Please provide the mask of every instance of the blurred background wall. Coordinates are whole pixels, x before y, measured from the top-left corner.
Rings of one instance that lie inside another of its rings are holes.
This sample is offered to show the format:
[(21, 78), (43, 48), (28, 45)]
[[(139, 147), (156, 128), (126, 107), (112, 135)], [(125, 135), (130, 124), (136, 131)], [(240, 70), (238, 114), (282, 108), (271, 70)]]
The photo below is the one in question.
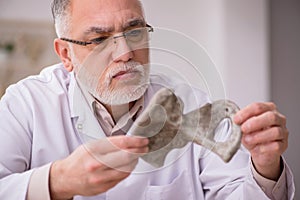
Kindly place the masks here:
[[(274, 101), (278, 106), (280, 111), (288, 117), (288, 127), (290, 131), (289, 148), (285, 155), (295, 175), (296, 187), (300, 189), (300, 164), (298, 155), (300, 138), (299, 130), (300, 96), (300, 47), (300, 0), (294, 0), (193, 0), (185, 1), (163, 0), (143, 0), (148, 22), (156, 28), (166, 28), (177, 31), (193, 39), (204, 48), (220, 73), (225, 89), (226, 97), (235, 101), (242, 107), (254, 101)], [(29, 0), (25, 1), (9, 0), (0, 0), (0, 21), (7, 21), (29, 23), (51, 24), (50, 0)], [(51, 59), (34, 63), (39, 68), (58, 61), (53, 54), (51, 43), (47, 47), (52, 51), (47, 53)], [(158, 55), (154, 59), (164, 63), (165, 57)], [(5, 27), (0, 26), (0, 35)], [(295, 199), (300, 199), (299, 193)]]
[(27, 1), (7, 0), (0, 0), (0, 97), (4, 92), (6, 87), (10, 84), (31, 74), (37, 74), (45, 66), (58, 62), (58, 59), (53, 50), (53, 40), (55, 37), (55, 33), (52, 22), (50, 9), (49, 9), (51, 1), (43, 1), (31, 0)]
[(271, 99), (275, 101), (280, 109), (288, 118), (288, 127), (290, 132), (289, 139), (289, 147), (285, 155), (294, 173), (296, 184), (296, 199), (300, 199), (300, 161), (299, 163), (300, 136), (299, 132), (300, 126), (300, 117), (299, 119), (300, 107), (299, 103), (300, 101), (300, 0), (287, 0), (283, 1), (279, 0), (272, 0), (270, 8), (271, 14), (270, 30), (271, 40), (271, 68), (270, 72), (271, 76)]

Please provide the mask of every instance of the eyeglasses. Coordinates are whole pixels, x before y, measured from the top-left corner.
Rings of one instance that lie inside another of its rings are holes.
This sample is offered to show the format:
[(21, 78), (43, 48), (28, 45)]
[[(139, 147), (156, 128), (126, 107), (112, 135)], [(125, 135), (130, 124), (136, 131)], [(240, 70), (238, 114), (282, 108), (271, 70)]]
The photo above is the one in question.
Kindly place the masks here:
[(150, 32), (154, 32), (154, 28), (147, 24), (145, 27), (135, 28), (121, 32), (120, 35), (108, 36), (103, 36), (87, 41), (81, 41), (65, 38), (59, 38), (62, 40), (83, 46), (87, 46), (93, 44), (101, 48), (99, 49), (103, 49), (108, 46), (111, 42), (112, 40), (115, 44), (116, 43), (116, 39), (123, 37), (126, 39), (128, 44), (140, 44), (146, 42), (148, 42), (150, 38), (149, 35)]

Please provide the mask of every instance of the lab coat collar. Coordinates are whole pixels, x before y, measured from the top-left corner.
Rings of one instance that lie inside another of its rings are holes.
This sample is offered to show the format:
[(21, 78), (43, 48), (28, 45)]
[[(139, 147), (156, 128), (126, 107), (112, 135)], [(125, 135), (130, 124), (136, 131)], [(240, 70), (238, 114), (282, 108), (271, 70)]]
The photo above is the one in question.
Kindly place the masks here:
[(77, 119), (75, 125), (75, 127), (80, 134), (84, 135), (85, 136), (81, 139), (87, 140), (83, 138), (96, 139), (106, 137), (106, 136), (94, 115), (92, 104), (95, 101), (94, 98), (85, 91), (80, 88), (80, 86), (76, 80), (73, 72), (71, 72), (71, 77), (69, 89), (69, 95), (70, 107), (71, 117)]

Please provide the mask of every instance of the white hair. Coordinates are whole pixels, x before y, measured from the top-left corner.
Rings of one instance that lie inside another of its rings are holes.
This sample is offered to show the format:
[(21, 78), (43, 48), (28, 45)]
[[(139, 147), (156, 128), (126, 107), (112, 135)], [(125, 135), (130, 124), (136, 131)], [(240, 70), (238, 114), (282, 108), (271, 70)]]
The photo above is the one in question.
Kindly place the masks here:
[[(70, 8), (71, 0), (53, 0), (51, 8), (52, 8), (52, 13), (54, 20), (55, 27), (56, 33), (58, 37), (64, 37), (69, 34), (71, 21), (71, 15)], [(142, 4), (140, 0), (137, 0), (138, 4), (138, 5), (142, 11), (142, 12), (144, 16), (144, 10)]]

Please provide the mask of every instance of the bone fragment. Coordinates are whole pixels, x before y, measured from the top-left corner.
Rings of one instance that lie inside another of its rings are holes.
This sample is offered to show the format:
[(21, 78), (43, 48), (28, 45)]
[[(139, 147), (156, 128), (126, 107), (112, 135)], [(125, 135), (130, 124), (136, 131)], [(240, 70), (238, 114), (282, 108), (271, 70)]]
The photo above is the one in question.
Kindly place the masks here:
[[(149, 153), (141, 157), (155, 167), (159, 167), (163, 166), (167, 154), (174, 148), (183, 148), (188, 142), (193, 142), (206, 148), (217, 154), (225, 162), (229, 162), (239, 148), (241, 143), (241, 132), (240, 127), (232, 122), (234, 114), (239, 110), (238, 106), (230, 100), (219, 100), (192, 111), (186, 114), (183, 114), (183, 103), (180, 98), (175, 95), (170, 89), (163, 88), (154, 95), (146, 109), (137, 119), (130, 130), (131, 134), (139, 136), (148, 137), (150, 141), (149, 146)], [(220, 142), (215, 140), (215, 130), (221, 121), (226, 118), (230, 119), (231, 125), (231, 133), (228, 139), (225, 141)]]

